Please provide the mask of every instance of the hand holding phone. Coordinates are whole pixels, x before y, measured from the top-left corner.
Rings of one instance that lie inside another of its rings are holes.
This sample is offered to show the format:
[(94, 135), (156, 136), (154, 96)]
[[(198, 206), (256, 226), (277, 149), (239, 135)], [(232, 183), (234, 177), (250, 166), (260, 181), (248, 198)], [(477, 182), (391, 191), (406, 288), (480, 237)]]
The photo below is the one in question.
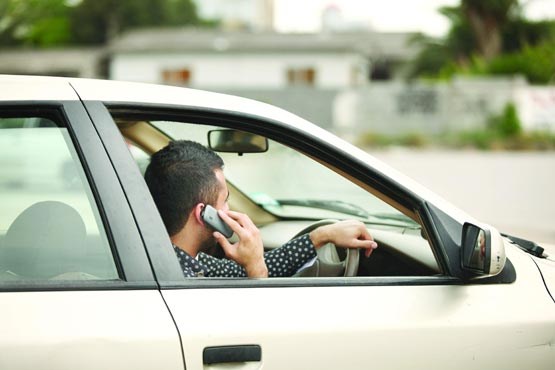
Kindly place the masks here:
[(214, 230), (219, 232), (227, 238), (229, 238), (233, 235), (233, 231), (221, 218), (218, 214), (216, 209), (209, 205), (205, 205), (205, 206), (201, 212), (201, 216), (204, 222), (208, 225)]

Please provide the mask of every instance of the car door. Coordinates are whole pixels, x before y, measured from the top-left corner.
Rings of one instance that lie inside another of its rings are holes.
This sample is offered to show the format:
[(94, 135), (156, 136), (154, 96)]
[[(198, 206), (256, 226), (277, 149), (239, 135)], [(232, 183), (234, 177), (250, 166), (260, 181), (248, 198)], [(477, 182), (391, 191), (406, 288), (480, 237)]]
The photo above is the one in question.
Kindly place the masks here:
[[(43, 87), (27, 82), (28, 90), (19, 89), (16, 83), (12, 85), (12, 96), (5, 89), (0, 98), (0, 369), (184, 369), (177, 329), (157, 287), (141, 238), (117, 176), (82, 104), (68, 84), (53, 83)], [(44, 100), (45, 95), (63, 90), (64, 101)], [(11, 96), (25, 97), (28, 92), (30, 101), (10, 100)], [(34, 96), (39, 90), (43, 99)]]
[[(541, 276), (529, 256), (507, 245), (509, 261), (507, 273), (497, 278), (465, 282), (451, 275), (450, 269), (455, 267), (443, 239), (437, 238), (439, 223), (435, 222), (426, 203), (418, 201), (418, 195), (403, 190), (402, 186), (386, 190), (386, 180), (374, 177), (373, 168), (367, 167), (367, 176), (361, 173), (357, 159), (338, 151), (316, 136), (261, 119), (208, 110), (133, 104), (84, 102), (120, 176), (139, 226), (150, 231), (145, 241), (164, 298), (179, 328), (186, 367), (190, 369), (215, 368), (321, 369), (368, 368), (395, 369), (405, 368), (426, 369), (437, 367), (451, 369), (476, 369), (491, 368), (518, 369), (528, 367), (548, 369), (552, 365), (553, 353), (548, 343), (552, 340), (554, 324), (553, 304), (541, 282)], [(243, 130), (263, 133), (327, 164), (352, 181), (371, 188), (385, 199), (390, 198), (419, 215), (440, 269), (439, 273), (426, 276), (360, 276), (347, 278), (203, 279), (184, 279), (169, 241), (144, 181), (136, 178), (137, 168), (122, 138), (116, 138), (117, 127), (106, 107), (140, 121), (169, 120), (206, 124), (212, 122)], [(534, 315), (527, 309), (530, 302), (534, 304)]]

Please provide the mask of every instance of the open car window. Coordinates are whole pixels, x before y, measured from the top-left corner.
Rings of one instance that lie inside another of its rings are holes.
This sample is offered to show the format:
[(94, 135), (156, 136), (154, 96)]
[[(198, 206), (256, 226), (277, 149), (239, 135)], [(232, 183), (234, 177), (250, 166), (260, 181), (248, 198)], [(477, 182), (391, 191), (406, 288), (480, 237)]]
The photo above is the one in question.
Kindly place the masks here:
[[(317, 221), (331, 219), (337, 220), (354, 219), (363, 221), (380, 246), (370, 259), (361, 258), (357, 276), (427, 276), (439, 274), (440, 270), (429, 243), (423, 236), (420, 223), (338, 173), (301, 152), (273, 140), (268, 140), (268, 150), (260, 153), (236, 153), (218, 152), (225, 164), (224, 171), (231, 190), (230, 204), (231, 208), (248, 214), (259, 227), (267, 250), (281, 246), (302, 229)], [(137, 122), (138, 127), (147, 124), (173, 140), (185, 139), (195, 141), (208, 146), (208, 133), (222, 127), (170, 121)], [(123, 132), (134, 157), (143, 173), (145, 166), (145, 153), (156, 151), (163, 146), (156, 140), (156, 144), (149, 145), (146, 138), (138, 138), (134, 135), (132, 125), (126, 122)]]

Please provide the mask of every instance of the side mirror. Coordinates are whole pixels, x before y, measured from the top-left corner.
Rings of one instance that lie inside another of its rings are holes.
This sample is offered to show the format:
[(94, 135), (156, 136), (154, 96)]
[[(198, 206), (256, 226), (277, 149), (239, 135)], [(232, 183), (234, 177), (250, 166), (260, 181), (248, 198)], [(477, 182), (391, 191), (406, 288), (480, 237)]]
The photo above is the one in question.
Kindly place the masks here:
[(245, 153), (260, 153), (268, 151), (268, 141), (266, 137), (245, 132), (228, 129), (223, 129), (221, 130), (212, 130), (208, 132), (208, 140), (209, 148), (217, 152), (237, 153), (241, 155)]
[(461, 256), (462, 268), (473, 275), (482, 276), (494, 276), (503, 270), (506, 260), (504, 244), (501, 234), (496, 230), (492, 228), (482, 228), (466, 222), (463, 226)]

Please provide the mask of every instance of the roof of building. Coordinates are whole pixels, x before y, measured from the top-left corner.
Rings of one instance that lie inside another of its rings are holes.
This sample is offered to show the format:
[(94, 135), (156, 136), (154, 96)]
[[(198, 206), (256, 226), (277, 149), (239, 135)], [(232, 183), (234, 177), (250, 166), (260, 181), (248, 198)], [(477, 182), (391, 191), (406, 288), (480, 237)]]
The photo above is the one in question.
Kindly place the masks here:
[(184, 28), (158, 28), (134, 30), (125, 33), (111, 42), (110, 49), (113, 53), (164, 51), (177, 52), (181, 51), (194, 52), (232, 52), (236, 53), (247, 52), (265, 52), (318, 53), (327, 52), (338, 53), (353, 52), (370, 56), (403, 59), (412, 58), (418, 49), (408, 42), (413, 34), (409, 33), (389, 33), (367, 32), (337, 33), (288, 34), (278, 33), (228, 32), (217, 30), (208, 30)]
[(0, 53), (0, 73), (25, 74), (54, 74), (93, 77), (96, 75), (94, 70), (97, 68), (96, 64), (104, 54), (104, 48), (93, 47), (91, 48), (64, 48), (42, 49), (30, 49), (24, 48), (2, 49)]

